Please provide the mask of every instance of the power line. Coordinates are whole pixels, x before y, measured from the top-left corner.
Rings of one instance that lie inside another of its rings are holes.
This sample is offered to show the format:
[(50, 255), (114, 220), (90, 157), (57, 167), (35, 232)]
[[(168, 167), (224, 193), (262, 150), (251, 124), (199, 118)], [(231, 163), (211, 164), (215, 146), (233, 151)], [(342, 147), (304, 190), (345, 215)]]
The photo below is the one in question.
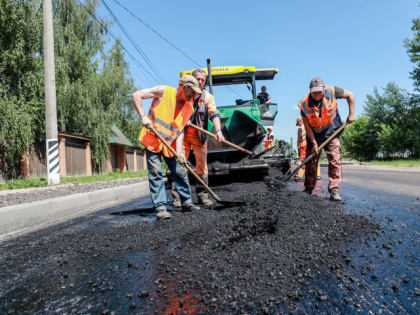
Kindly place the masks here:
[[(157, 83), (159, 83), (165, 80), (167, 84), (168, 83), (165, 77), (161, 74), (152, 62), (141, 48), (132, 38), (128, 32), (107, 4), (105, 0), (101, 0), (101, 1), (107, 10), (111, 15), (119, 26), (122, 31), (133, 46), (140, 55), (156, 76), (158, 78)], [(149, 75), (151, 75), (149, 71)]]
[[(78, 1), (82, 6), (99, 24), (121, 47), (130, 57), (139, 68), (147, 74), (148, 74), (151, 79), (156, 81), (156, 79), (151, 76), (150, 72), (135, 58), (125, 46), (121, 43), (116, 35), (112, 33), (102, 20), (98, 19), (96, 15), (92, 11), (87, 8), (85, 4), (78, 0)], [(150, 27), (146, 24), (149, 28), (153, 30), (163, 39), (189, 59), (195, 64), (200, 67), (202, 67), (201, 65), (179, 49), (156, 31)], [(118, 4), (139, 20), (142, 20), (130, 12), (130, 11), (115, 0), (114, 1)], [(229, 90), (238, 96), (242, 98), (242, 96), (230, 87), (226, 86)], [(154, 84), (149, 79), (149, 83)], [(139, 88), (143, 88), (140, 85)]]
[(198, 66), (201, 67), (201, 65), (186, 53), (179, 48), (174, 44), (171, 42), (156, 30), (148, 24), (145, 22), (139, 17), (134, 14), (117, 0), (112, 0), (116, 3), (122, 8), (130, 14), (144, 25), (162, 39), (191, 61)]
[[(133, 13), (126, 7), (123, 5), (117, 0), (113, 0), (114, 2), (126, 11), (145, 26), (166, 42), (180, 53), (183, 55), (193, 63), (199, 67), (203, 67), (195, 60), (182, 50), (170, 41), (155, 29), (148, 24), (139, 17)], [(238, 96), (242, 98), (242, 96), (229, 86), (226, 86), (228, 89)]]
[[(138, 67), (143, 71), (147, 70), (130, 52), (119, 40), (108, 28), (102, 20), (98, 19), (94, 13), (86, 7), (86, 5), (79, 0), (78, 1), (82, 6), (98, 23), (106, 32), (110, 34), (111, 37), (115, 40), (117, 44), (121, 46), (121, 47), (131, 58)], [(141, 86), (138, 87), (142, 88)]]

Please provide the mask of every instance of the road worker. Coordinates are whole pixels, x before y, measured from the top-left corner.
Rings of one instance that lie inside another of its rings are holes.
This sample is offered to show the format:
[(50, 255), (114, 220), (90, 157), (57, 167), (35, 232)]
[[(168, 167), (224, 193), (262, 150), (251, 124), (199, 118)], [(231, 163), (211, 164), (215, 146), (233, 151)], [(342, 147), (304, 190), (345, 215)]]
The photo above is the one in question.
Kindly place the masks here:
[[(298, 136), (297, 140), (298, 148), (298, 154), (299, 158), (298, 165), (302, 163), (306, 157), (307, 142), (306, 139), (306, 131), (301, 117), (299, 117), (296, 122), (296, 126), (298, 126)], [(304, 165), (298, 172), (295, 176), (295, 178), (299, 180), (303, 180), (304, 176), (305, 169)]]
[[(352, 123), (355, 119), (355, 101), (354, 94), (347, 90), (334, 86), (326, 86), (324, 82), (321, 78), (317, 77), (310, 81), (310, 92), (298, 103), (305, 128), (307, 137), (307, 155), (314, 151), (317, 155), (311, 161), (306, 164), (305, 173), (305, 192), (310, 194), (315, 187), (317, 178), (316, 171), (320, 156), (319, 146), (333, 134), (337, 129), (341, 127), (342, 123), (338, 110), (338, 106), (337, 99), (346, 98), (349, 108), (349, 114), (347, 118), (347, 123)], [(328, 189), (330, 193), (330, 199), (336, 201), (341, 201), (341, 197), (339, 191), (339, 185), (342, 179), (340, 150), (341, 152), (340, 135), (338, 135), (324, 147), (328, 161), (328, 172), (329, 182)]]
[[(302, 163), (303, 163), (306, 157), (307, 144), (306, 131), (303, 122), (302, 117), (299, 117), (296, 122), (296, 126), (298, 126), (298, 154), (299, 158), (298, 165)], [(299, 180), (303, 180), (305, 173), (305, 166), (303, 166), (298, 172), (295, 176), (295, 178)], [(317, 171), (317, 179), (320, 179), (320, 165), (318, 162)]]
[[(194, 112), (191, 118), (191, 123), (206, 130), (208, 129), (208, 121), (211, 120), (214, 126), (214, 131), (219, 141), (224, 139), (221, 127), (220, 118), (220, 114), (217, 110), (213, 95), (210, 94), (205, 88), (207, 77), (207, 75), (205, 71), (201, 69), (195, 69), (192, 74), (196, 79), (202, 92), (201, 94), (197, 94), (193, 102)], [(184, 140), (184, 148), (185, 156), (187, 161), (192, 148), (194, 153), (196, 164), (196, 172), (208, 185), (207, 151), (206, 135), (193, 127), (186, 126)], [(207, 192), (202, 185), (197, 184), (196, 187), (197, 198), (201, 204), (207, 207), (213, 205), (213, 201), (209, 197)], [(175, 207), (180, 207), (180, 201), (179, 196), (173, 184), (172, 187), (172, 194)]]
[(272, 101), (270, 96), (266, 91), (266, 86), (262, 86), (261, 89), (261, 91), (262, 92), (258, 93), (257, 97), (260, 101), (261, 104), (270, 104)]
[[(200, 208), (192, 203), (191, 192), (187, 171), (184, 166), (187, 161), (183, 152), (183, 133), (184, 129), (194, 112), (193, 101), (196, 94), (200, 95), (202, 92), (196, 79), (190, 75), (185, 75), (180, 79), (178, 89), (168, 86), (156, 86), (152, 88), (143, 89), (135, 92), (132, 96), (135, 107), (142, 120), (143, 127), (139, 136), (139, 141), (146, 147), (146, 156), (148, 171), (149, 185), (151, 197), (158, 218), (163, 219), (170, 218), (171, 214), (167, 210), (167, 201), (165, 188), (162, 175), (161, 159), (163, 157), (172, 175), (177, 189), (179, 193), (182, 205), (184, 211), (188, 211), (199, 210)], [(178, 154), (178, 161), (174, 156), (151, 130), (153, 128), (168, 141)], [(148, 115), (146, 115), (143, 105), (143, 99), (153, 99)]]
[(271, 147), (275, 144), (275, 139), (274, 134), (272, 128), (273, 127), (267, 127), (267, 131), (268, 131), (266, 139), (264, 141), (265, 145), (265, 149), (267, 149), (272, 148), (269, 150), (270, 152), (274, 151), (274, 148)]

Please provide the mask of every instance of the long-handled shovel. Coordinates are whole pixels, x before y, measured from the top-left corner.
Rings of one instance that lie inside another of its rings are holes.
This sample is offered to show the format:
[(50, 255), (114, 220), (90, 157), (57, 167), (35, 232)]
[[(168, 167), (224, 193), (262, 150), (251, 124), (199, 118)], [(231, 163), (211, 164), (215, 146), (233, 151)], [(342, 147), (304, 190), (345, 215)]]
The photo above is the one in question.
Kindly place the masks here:
[[(231, 201), (221, 200), (219, 196), (204, 182), (202, 178), (200, 178), (196, 172), (186, 163), (185, 165), (184, 165), (187, 169), (195, 178), (212, 196), (217, 202), (225, 206), (234, 206), (246, 204), (243, 202), (235, 201)], [(179, 155), (177, 153), (165, 139), (152, 127), (150, 130), (156, 135), (159, 139), (170, 151), (178, 160)]]
[[(224, 139), (219, 141), (221, 142), (236, 149), (237, 150), (252, 156), (254, 153), (233, 143)], [(190, 122), (189, 121), (188, 125), (204, 133), (217, 140), (218, 140), (217, 136), (215, 134), (208, 131)]]
[(335, 138), (335, 136), (343, 130), (347, 125), (347, 123), (344, 123), (341, 127), (334, 132), (326, 141), (319, 146), (317, 152), (314, 152), (310, 155), (299, 165), (294, 169), (288, 177), (286, 177), (284, 181), (287, 181), (292, 177), (306, 164), (317, 154), (321, 151), (322, 148), (328, 144), (331, 140)]
[[(224, 139), (220, 141), (221, 142), (229, 146), (234, 148), (239, 151), (240, 151), (249, 155), (249, 159), (253, 159), (257, 158), (275, 147), (275, 144), (267, 149), (257, 154), (233, 143)], [(196, 125), (189, 122), (188, 126), (190, 126), (202, 132), (219, 141), (215, 134), (204, 129)]]
[(273, 147), (274, 149), (276, 145), (275, 144), (273, 145), (268, 148), (267, 148), (259, 153), (258, 154), (254, 154), (249, 157), (249, 159), (255, 159), (261, 156), (267, 152), (273, 149)]

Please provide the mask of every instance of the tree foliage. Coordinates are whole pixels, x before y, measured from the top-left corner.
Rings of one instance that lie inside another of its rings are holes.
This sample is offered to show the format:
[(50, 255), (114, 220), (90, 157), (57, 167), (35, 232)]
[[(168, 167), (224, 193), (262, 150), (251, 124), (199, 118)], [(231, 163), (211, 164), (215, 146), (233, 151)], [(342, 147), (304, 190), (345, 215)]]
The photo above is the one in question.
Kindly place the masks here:
[(343, 143), (343, 147), (345, 152), (352, 157), (361, 160), (369, 160), (373, 159), (377, 152), (377, 138), (374, 132), (370, 128), (369, 119), (363, 115), (353, 123), (346, 128), (342, 137)]
[(391, 82), (384, 88), (382, 95), (375, 87), (373, 95), (368, 95), (364, 108), (365, 114), (347, 128), (344, 134), (343, 141), (344, 147), (347, 153), (356, 158), (364, 160), (371, 160), (379, 153), (386, 158), (395, 155), (404, 155), (408, 154), (415, 157), (419, 157), (420, 153), (419, 149), (420, 143), (420, 109), (418, 100), (418, 96), (409, 94), (404, 90), (398, 87), (395, 83)]
[[(138, 145), (137, 136), (141, 127), (129, 96), (135, 89), (121, 45), (117, 41), (107, 52), (105, 47), (109, 47), (109, 38), (106, 31), (89, 12), (95, 12), (98, 0), (83, 1), (88, 10), (76, 0), (53, 0), (57, 106), (57, 121), (59, 130), (91, 137), (93, 162), (99, 167), (109, 156), (108, 143), (111, 123), (115, 123), (127, 136), (132, 142)], [(45, 125), (42, 32), (42, 0), (0, 0), (0, 71), (0, 153), (2, 158), (7, 160), (9, 166), (6, 171), (6, 162), (2, 163), (0, 170), (11, 176), (10, 170), (17, 166), (21, 155), (31, 149), (34, 139), (44, 139)], [(11, 119), (13, 123), (6, 122)]]
[(414, 34), (414, 38), (410, 40), (408, 38), (404, 43), (410, 58), (411, 62), (414, 63), (414, 68), (411, 74), (412, 79), (414, 80), (414, 84), (417, 91), (420, 92), (420, 18), (413, 19), (413, 24), (411, 29)]
[[(420, 155), (420, 94), (411, 94), (400, 88), (395, 82), (390, 82), (383, 90), (382, 94), (375, 88), (372, 95), (368, 95), (364, 108), (365, 114), (354, 123), (347, 128), (344, 134), (343, 141), (344, 148), (346, 152), (355, 158), (366, 160), (370, 160), (374, 158), (379, 154), (383, 157), (388, 158), (394, 155), (401, 156), (409, 155), (419, 159)], [(412, 30), (414, 33), (414, 39), (403, 41), (409, 56), (414, 65), (414, 69), (411, 73), (411, 77), (414, 81), (415, 90), (420, 93), (420, 18), (417, 18), (413, 20)]]

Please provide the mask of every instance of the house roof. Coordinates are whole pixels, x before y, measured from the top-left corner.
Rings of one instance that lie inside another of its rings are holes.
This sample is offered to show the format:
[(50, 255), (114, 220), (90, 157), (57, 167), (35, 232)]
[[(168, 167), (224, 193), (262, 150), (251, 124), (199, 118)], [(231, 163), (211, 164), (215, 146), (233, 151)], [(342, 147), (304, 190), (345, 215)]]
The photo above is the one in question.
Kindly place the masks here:
[(114, 144), (127, 146), (132, 147), (134, 146), (130, 141), (114, 123), (111, 127), (111, 135), (108, 143), (110, 144)]
[(70, 138), (79, 139), (81, 140), (90, 141), (90, 137), (80, 136), (82, 135), (73, 134), (65, 132), (58, 132), (58, 136), (61, 137), (59, 136)]

